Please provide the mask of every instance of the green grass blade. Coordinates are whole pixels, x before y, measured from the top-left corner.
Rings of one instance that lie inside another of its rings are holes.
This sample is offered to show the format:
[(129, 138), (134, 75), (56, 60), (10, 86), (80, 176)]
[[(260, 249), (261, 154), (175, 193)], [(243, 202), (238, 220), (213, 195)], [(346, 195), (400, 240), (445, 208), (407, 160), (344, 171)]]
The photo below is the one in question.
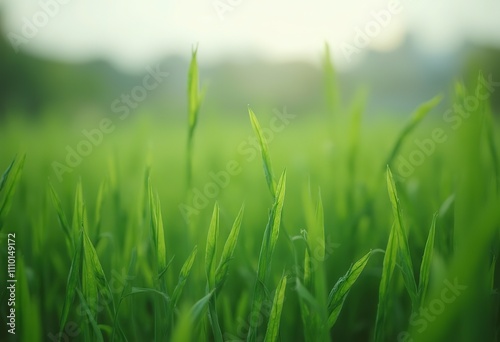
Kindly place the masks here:
[[(278, 238), (285, 193), (286, 175), (286, 169), (281, 176), (277, 187), (277, 191), (274, 204), (269, 217), (261, 247), (259, 258), (257, 273), (257, 279), (254, 290), (254, 295), (251, 307), (251, 317), (254, 317), (260, 313), (265, 295), (265, 284), (267, 283), (268, 273), (274, 250), (274, 248)], [(255, 341), (257, 334), (257, 326), (255, 322), (250, 322), (250, 327), (248, 332), (247, 341)]]
[(436, 212), (433, 217), (430, 230), (428, 236), (424, 251), (423, 257), (420, 270), (419, 285), (419, 297), (420, 307), (422, 307), (426, 298), (429, 282), (431, 268), (431, 264), (433, 252), (435, 236), (436, 223), (438, 215)]
[(188, 74), (188, 116), (189, 130), (191, 135), (196, 126), (198, 119), (199, 110), (201, 102), (201, 99), (199, 83), (199, 73), (197, 59), (197, 48), (194, 48), (192, 52), (190, 64)]
[(7, 180), (9, 177), (9, 175), (15, 162), (17, 157), (15, 157), (9, 165), (2, 175), (2, 177), (0, 180), (0, 193), (1, 193), (7, 182)]
[(420, 105), (414, 112), (411, 116), (410, 120), (405, 126), (399, 135), (393, 147), (389, 156), (384, 164), (384, 168), (387, 165), (391, 165), (394, 159), (398, 153), (406, 138), (418, 125), (432, 109), (436, 107), (440, 103), (442, 99), (442, 95), (439, 95)]
[(328, 302), (328, 319), (327, 323), (330, 330), (336, 322), (345, 301), (350, 290), (355, 283), (367, 264), (371, 255), (372, 255), (372, 251), (370, 251), (360, 259), (353, 265), (350, 268), (344, 276), (339, 279), (331, 291), (329, 295)]
[(181, 269), (179, 276), (178, 284), (176, 286), (173, 292), (170, 304), (172, 311), (176, 306), (181, 294), (189, 276), (197, 254), (197, 246), (195, 246), (189, 257), (187, 259)]
[[(111, 304), (114, 312), (114, 306), (113, 297), (103, 269), (96, 251), (88, 235), (86, 225), (83, 228), (83, 260), (82, 283), (83, 294), (85, 300), (90, 307), (90, 313), (96, 318), (99, 301), (99, 297), (103, 298), (106, 307), (109, 311), (109, 304)], [(82, 210), (85, 216), (85, 206)]]
[(86, 336), (86, 339), (92, 341), (103, 342), (104, 340), (100, 329), (99, 326), (96, 321), (95, 313), (92, 312), (91, 305), (86, 301), (85, 296), (79, 289), (76, 289), (82, 305), (85, 314), (88, 319), (87, 324), (91, 325), (93, 334), (90, 336)]
[(125, 297), (126, 297), (138, 294), (149, 293), (160, 296), (165, 302), (169, 302), (171, 300), (170, 299), (167, 294), (164, 293), (155, 289), (150, 288), (132, 287), (130, 292), (125, 295)]
[(188, 189), (191, 185), (192, 175), (192, 152), (194, 132), (198, 121), (199, 112), (204, 95), (202, 91), (200, 94), (199, 79), (199, 73), (197, 59), (197, 48), (192, 50), (192, 55), (188, 73), (188, 129), (187, 152), (187, 164), (186, 162), (187, 181)]
[(10, 209), (17, 185), (19, 182), (24, 165), (26, 157), (25, 153), (18, 162), (16, 162), (16, 157), (7, 169), (3, 175), (0, 184), (0, 192), (3, 193), (3, 201), (0, 207), (0, 232), (4, 224), (5, 219)]
[(272, 306), (264, 342), (273, 342), (277, 341), (278, 337), (280, 324), (281, 316), (285, 295), (287, 280), (286, 276), (283, 276), (280, 281), (276, 290)]
[(62, 332), (66, 324), (69, 313), (70, 307), (73, 302), (75, 296), (76, 290), (79, 284), (80, 280), (80, 273), (82, 266), (82, 260), (83, 238), (83, 231), (81, 231), (77, 244), (67, 280), (66, 293), (63, 305), (62, 313), (60, 319), (60, 331)]
[(214, 290), (213, 290), (207, 294), (195, 303), (192, 307), (190, 311), (190, 314), (192, 322), (196, 323), (200, 319), (206, 308), (207, 307), (210, 300), (214, 294)]
[(100, 232), (102, 217), (102, 206), (104, 198), (107, 192), (107, 186), (105, 181), (102, 181), (99, 187), (97, 196), (96, 200), (95, 211), (95, 217), (94, 224), (96, 231), (95, 233), (96, 241), (99, 241)]
[(254, 113), (250, 107), (248, 109), (251, 123), (256, 136), (259, 142), (262, 157), (265, 176), (268, 187), (273, 197), (275, 197), (276, 191), (276, 186), (272, 169), (271, 161), (267, 142), (264, 136), (260, 125)]
[(82, 185), (81, 179), (79, 179), (77, 184), (75, 196), (73, 215), (72, 226), (72, 232), (73, 236), (77, 237), (80, 233), (80, 232), (84, 225), (86, 225), (85, 218), (83, 212), (84, 205)]
[[(153, 242), (155, 250), (157, 267), (157, 276), (159, 280), (164, 275), (167, 268), (167, 262), (166, 249), (164, 235), (164, 229), (160, 201), (158, 195), (154, 196), (152, 186), (150, 180), (148, 188), (151, 214), (151, 227)], [(161, 281), (160, 284), (164, 284)]]
[(64, 211), (59, 197), (57, 193), (53, 187), (52, 183), (49, 182), (49, 188), (50, 196), (54, 205), (56, 209), (57, 214), (59, 223), (62, 229), (66, 236), (69, 246), (74, 247), (74, 243), (67, 217)]
[(386, 323), (390, 308), (391, 283), (396, 265), (398, 253), (398, 236), (396, 232), (395, 224), (392, 225), (383, 261), (382, 275), (379, 287), (378, 303), (377, 310), (374, 339), (375, 342), (381, 342), (386, 341), (385, 333)]
[(398, 235), (398, 255), (404, 282), (412, 302), (413, 310), (417, 310), (419, 305), (418, 300), (418, 295), (412, 262), (409, 249), (407, 233), (404, 225), (402, 211), (397, 193), (396, 186), (389, 167), (387, 165), (387, 183), (390, 200), (395, 221), (396, 234)]
[(273, 222), (271, 230), (270, 239), (270, 243), (268, 253), (268, 259), (271, 260), (273, 252), (279, 236), (280, 227), (281, 223), (281, 218), (283, 209), (285, 193), (286, 183), (286, 169), (282, 174), (279, 181), (277, 188), (275, 204), (273, 207)]
[(233, 256), (237, 243), (241, 225), (243, 216), (244, 208), (243, 204), (233, 224), (232, 228), (224, 246), (224, 247), (219, 265), (216, 271), (215, 285), (218, 292), (222, 288), (229, 269), (229, 264)]
[(209, 227), (207, 239), (206, 243), (205, 258), (205, 270), (209, 287), (212, 290), (215, 286), (215, 278), (216, 256), (217, 240), (219, 233), (219, 207), (216, 201), (214, 207), (211, 222)]
[[(300, 299), (301, 299), (318, 314), (320, 315), (323, 313), (322, 306), (303, 284), (301, 283), (300, 279), (296, 278), (296, 284), (295, 289), (297, 292)], [(312, 317), (308, 317), (309, 321)]]
[(156, 202), (156, 206), (157, 220), (156, 225), (157, 247), (158, 269), (158, 274), (159, 280), (165, 272), (167, 268), (167, 263), (166, 248), (164, 234), (164, 228), (161, 210), (161, 206), (159, 197), (157, 194)]

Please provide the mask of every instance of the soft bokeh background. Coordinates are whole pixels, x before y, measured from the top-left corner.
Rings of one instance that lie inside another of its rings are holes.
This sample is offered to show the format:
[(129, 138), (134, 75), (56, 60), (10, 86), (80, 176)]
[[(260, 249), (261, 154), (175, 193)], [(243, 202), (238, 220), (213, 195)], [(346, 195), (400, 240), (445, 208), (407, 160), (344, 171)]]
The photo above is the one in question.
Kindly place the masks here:
[[(209, 91), (205, 108), (228, 114), (244, 116), (247, 103), (275, 106), (287, 105), (296, 111), (312, 113), (321, 110), (324, 102), (321, 75), (321, 56), (325, 42), (329, 44), (333, 61), (339, 73), (342, 96), (348, 100), (356, 88), (366, 85), (371, 92), (368, 109), (369, 113), (386, 112), (406, 113), (424, 100), (439, 92), (446, 92), (453, 79), (467, 76), (470, 70), (481, 68), (487, 74), (493, 70), (497, 76), (500, 41), (499, 3), (491, 0), (430, 1), (355, 1), (347, 3), (339, 1), (161, 1), (81, 1), (77, 0), (53, 1), (25, 1), (3, 0), (1, 8), (2, 19), (1, 67), (1, 116), (5, 116), (8, 107), (34, 115), (56, 105), (70, 117), (88, 109), (109, 112), (112, 101), (135, 85), (145, 73), (145, 67), (159, 64), (171, 74), (161, 90), (156, 91), (141, 105), (176, 117), (184, 115), (187, 60), (193, 46), (198, 45), (202, 79)], [(386, 12), (393, 7), (398, 9), (397, 13), (392, 13), (383, 25), (377, 24), (375, 13)], [(360, 45), (359, 31), (371, 30), (375, 34), (368, 36), (366, 47)], [(360, 48), (352, 54), (346, 53), (347, 45)]]

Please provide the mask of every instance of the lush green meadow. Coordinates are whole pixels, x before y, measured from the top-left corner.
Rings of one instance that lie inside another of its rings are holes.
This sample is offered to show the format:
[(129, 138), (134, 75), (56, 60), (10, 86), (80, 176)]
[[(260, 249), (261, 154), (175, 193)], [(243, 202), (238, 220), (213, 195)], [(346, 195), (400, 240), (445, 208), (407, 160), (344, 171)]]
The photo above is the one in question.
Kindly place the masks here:
[[(0, 126), (1, 146), (0, 167), (6, 171), (0, 185), (1, 273), (2, 340), (9, 341), (261, 341), (491, 341), (499, 339), (498, 265), (500, 216), (499, 129), (487, 100), (495, 88), (481, 73), (474, 84), (452, 84), (442, 95), (416, 106), (414, 113), (402, 113), (396, 117), (364, 117), (367, 94), (361, 92), (348, 103), (339, 104), (331, 65), (325, 64), (327, 107), (324, 113), (295, 113), (292, 108), (243, 107), (238, 119), (226, 119), (204, 108), (195, 60), (189, 69), (188, 108), (185, 121), (179, 122), (167, 115), (139, 111), (123, 122), (113, 117), (95, 117), (70, 125), (48, 115), (35, 123), (13, 113)], [(8, 256), (15, 256), (15, 336), (9, 333), (10, 294), (5, 280)], [(8, 248), (9, 234), (15, 234), (15, 251)], [(86, 156), (78, 154), (78, 146), (90, 148)], [(91, 139), (82, 134), (82, 128), (90, 132)], [(108, 133), (100, 129), (106, 119)]]

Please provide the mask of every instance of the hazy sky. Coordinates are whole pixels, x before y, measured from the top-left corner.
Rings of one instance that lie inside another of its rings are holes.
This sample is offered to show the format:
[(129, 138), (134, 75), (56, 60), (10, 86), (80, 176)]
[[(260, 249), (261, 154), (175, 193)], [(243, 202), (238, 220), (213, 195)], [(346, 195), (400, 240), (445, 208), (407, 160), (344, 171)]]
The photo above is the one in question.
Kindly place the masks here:
[(408, 32), (414, 33), (420, 46), (429, 53), (450, 52), (468, 38), (500, 47), (500, 0), (399, 0), (354, 0), (350, 1), (304, 0), (185, 0), (181, 1), (151, 0), (2, 0), (5, 32), (11, 40), (15, 37), (19, 48), (59, 59), (84, 60), (95, 57), (103, 57), (122, 67), (139, 69), (149, 62), (166, 54), (188, 55), (193, 45), (198, 43), (203, 62), (215, 61), (221, 57), (255, 55), (274, 60), (305, 58), (314, 61), (318, 60), (325, 41), (330, 44), (334, 58), (338, 65), (348, 65), (367, 49), (366, 44), (372, 49), (389, 50), (397, 47)]

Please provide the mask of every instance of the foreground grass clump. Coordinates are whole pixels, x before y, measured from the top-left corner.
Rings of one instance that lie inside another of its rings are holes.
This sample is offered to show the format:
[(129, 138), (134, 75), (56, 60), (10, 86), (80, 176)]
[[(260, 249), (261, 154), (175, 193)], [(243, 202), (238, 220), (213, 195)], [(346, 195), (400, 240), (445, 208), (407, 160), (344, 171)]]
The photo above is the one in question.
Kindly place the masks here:
[[(222, 121), (212, 128), (200, 120), (201, 101), (195, 50), (189, 72), (188, 127), (162, 124), (138, 117), (132, 125), (120, 127), (103, 148), (96, 151), (58, 183), (49, 167), (70, 136), (54, 135), (57, 125), (41, 125), (28, 135), (17, 129), (19, 122), (3, 125), (1, 135), (14, 140), (0, 157), (5, 172), (0, 183), (0, 225), (3, 247), (8, 233), (16, 233), (18, 295), (17, 338), (28, 341), (300, 341), (492, 341), (499, 337), (498, 298), (499, 206), (498, 125), (487, 102), (482, 100), (458, 130), (447, 130), (448, 142), (437, 147), (410, 175), (401, 173), (400, 157), (411, 156), (414, 138), (424, 139), (435, 127), (446, 130), (446, 123), (439, 119), (439, 103), (446, 102), (441, 95), (419, 105), (406, 123), (383, 122), (378, 131), (363, 123), (364, 94), (360, 93), (346, 111), (340, 105), (332, 66), (325, 55), (329, 117), (315, 121), (299, 117), (271, 142), (265, 140), (266, 116), (249, 108), (244, 126)], [(476, 86), (458, 85), (448, 105), (461, 104), (484, 81), (481, 74)], [(220, 174), (231, 160), (240, 170), (220, 186), (212, 178)], [(253, 154), (238, 154), (238, 145), (250, 134), (259, 143)], [(23, 138), (27, 156), (13, 158), (16, 136)], [(1, 308), (7, 313), (7, 293), (3, 286)], [(212, 182), (217, 194), (209, 196), (202, 192)], [(187, 218), (182, 211), (183, 206), (197, 206)], [(2, 249), (2, 260), (6, 260), (6, 249)], [(5, 341), (16, 340), (8, 334)]]

